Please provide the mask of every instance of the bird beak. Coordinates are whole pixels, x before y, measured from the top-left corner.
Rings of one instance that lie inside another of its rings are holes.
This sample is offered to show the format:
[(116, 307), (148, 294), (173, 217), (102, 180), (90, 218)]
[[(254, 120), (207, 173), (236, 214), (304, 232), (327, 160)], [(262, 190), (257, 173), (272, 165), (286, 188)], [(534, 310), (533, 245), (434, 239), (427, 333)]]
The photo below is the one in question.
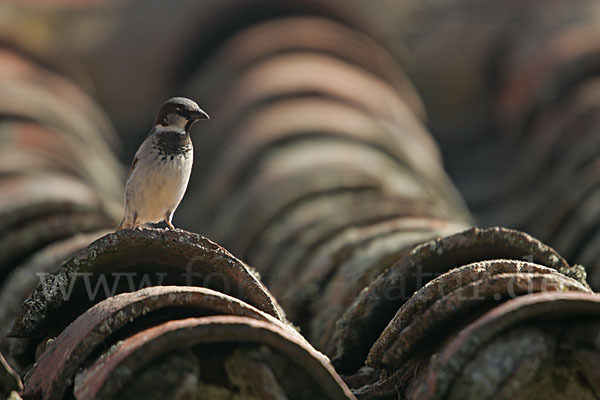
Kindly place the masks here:
[(191, 115), (191, 119), (194, 120), (206, 119), (210, 119), (209, 115), (204, 112), (205, 111), (199, 110), (198, 111), (194, 111)]

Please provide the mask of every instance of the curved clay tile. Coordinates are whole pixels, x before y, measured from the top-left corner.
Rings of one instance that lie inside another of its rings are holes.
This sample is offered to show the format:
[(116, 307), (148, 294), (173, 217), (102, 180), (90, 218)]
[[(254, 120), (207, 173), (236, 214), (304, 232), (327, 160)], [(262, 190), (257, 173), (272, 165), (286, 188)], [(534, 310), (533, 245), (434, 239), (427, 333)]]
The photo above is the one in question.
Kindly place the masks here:
[(304, 340), (295, 330), (273, 317), (233, 297), (207, 288), (174, 286), (154, 286), (130, 293), (123, 293), (106, 299), (90, 308), (62, 331), (37, 359), (34, 367), (27, 375), (24, 394), (27, 398), (62, 399), (77, 370), (86, 362), (96, 349), (112, 342), (123, 336), (123, 330), (129, 336), (151, 324), (161, 324), (164, 320), (213, 315), (233, 315), (246, 317), (268, 322), (290, 330), (289, 334), (299, 340)]
[(337, 323), (337, 327), (333, 340), (337, 350), (333, 358), (335, 366), (344, 370), (357, 370), (361, 365), (368, 350), (403, 303), (417, 290), (436, 276), (460, 266), (484, 260), (499, 259), (527, 260), (556, 270), (574, 278), (585, 285), (585, 274), (580, 267), (572, 267), (552, 249), (527, 234), (518, 231), (502, 228), (490, 228), (484, 229), (474, 228), (457, 234), (425, 243), (417, 247), (409, 254), (370, 283), (367, 290), (363, 291)]
[[(79, 400), (94, 399), (108, 399), (117, 394), (137, 372), (154, 360), (173, 351), (206, 344), (213, 346), (219, 343), (227, 343), (232, 345), (257, 344), (270, 348), (286, 357), (305, 373), (290, 381), (279, 380), (280, 385), (284, 391), (310, 388), (314, 398), (331, 399), (351, 399), (355, 398), (327, 361), (311, 347), (290, 334), (288, 330), (271, 323), (250, 318), (235, 316), (212, 316), (214, 317), (192, 318), (168, 322), (141, 332), (115, 345), (106, 352), (94, 363), (81, 372), (75, 380), (75, 395)], [(202, 356), (202, 347), (196, 351)], [(259, 387), (261, 382), (255, 382)]]
[[(544, 393), (549, 396), (556, 394), (555, 387), (546, 379), (561, 376), (564, 380), (563, 392), (567, 397), (571, 395), (592, 396), (599, 388), (597, 374), (600, 357), (596, 342), (600, 329), (600, 296), (596, 294), (548, 292), (519, 297), (494, 308), (467, 326), (443, 346), (435, 357), (430, 360), (428, 367), (420, 371), (407, 393), (407, 398), (424, 400), (448, 398), (478, 399), (483, 393), (475, 395), (462, 385), (470, 384), (465, 375), (474, 374), (479, 369), (478, 380), (470, 381), (471, 386), (480, 390), (484, 386), (499, 398), (507, 398), (518, 393), (525, 396)], [(494, 351), (503, 357), (494, 357), (492, 353), (487, 353), (487, 364), (480, 364), (477, 354), (486, 354), (486, 346), (495, 347)], [(499, 362), (514, 363), (508, 371), (504, 371)], [(551, 348), (559, 344), (564, 352), (556, 355)], [(518, 330), (524, 326), (540, 327), (536, 331)], [(540, 352), (522, 356), (527, 353), (527, 349), (537, 347)], [(501, 382), (487, 373), (499, 372)], [(540, 346), (545, 341), (549, 341), (548, 351)], [(515, 329), (518, 335), (511, 337), (511, 329)], [(541, 371), (546, 373), (536, 378), (536, 373)], [(526, 366), (528, 358), (533, 362)], [(462, 391), (462, 397), (456, 397)]]
[[(444, 332), (444, 327), (453, 326), (453, 329), (460, 329), (461, 321), (468, 321), (472, 317), (494, 307), (504, 299), (510, 299), (533, 293), (554, 291), (563, 292), (572, 291), (576, 292), (591, 293), (587, 288), (572, 279), (559, 274), (545, 273), (503, 273), (466, 284), (439, 299), (406, 326), (395, 336), (385, 331), (379, 338), (387, 338), (388, 345), (379, 349), (379, 354), (374, 352), (369, 355), (368, 361), (371, 366), (376, 365), (390, 367), (397, 367), (413, 353), (417, 350), (419, 345), (426, 341), (430, 344), (435, 342), (436, 338), (444, 337), (450, 330)], [(390, 324), (397, 322), (393, 319)]]
[[(229, 81), (232, 73), (237, 73), (260, 60), (285, 52), (310, 52), (330, 54), (368, 71), (386, 81), (402, 94), (402, 98), (408, 103), (413, 111), (421, 117), (424, 115), (423, 105), (410, 81), (386, 51), (377, 43), (361, 32), (350, 28), (331, 19), (310, 16), (310, 17), (297, 16), (270, 20), (241, 31), (222, 46), (220, 52), (211, 59), (209, 66), (201, 69), (201, 73), (189, 83), (190, 89), (207, 94), (207, 98), (213, 98), (221, 92), (222, 84)], [(225, 64), (230, 68), (222, 68)], [(206, 79), (207, 75), (214, 79)]]
[(75, 234), (91, 232), (114, 227), (115, 220), (101, 211), (83, 211), (81, 212), (53, 213), (20, 224), (10, 229), (0, 236), (0, 283), (4, 280), (9, 272), (23, 262), (34, 252), (41, 249), (50, 244)]
[[(536, 292), (542, 289), (541, 284), (544, 284), (543, 290), (556, 290), (558, 282), (560, 290), (570, 289), (585, 292), (590, 291), (579, 283), (559, 273), (553, 269), (524, 261), (506, 260), (490, 260), (474, 263), (450, 270), (426, 284), (411, 296), (398, 310), (395, 315), (370, 350), (366, 363), (382, 367), (381, 361), (387, 350), (403, 331), (412, 325), (416, 329), (429, 310), (442, 309), (445, 301), (452, 299), (459, 299), (461, 303), (473, 303), (481, 305), (487, 299), (482, 291), (487, 290), (488, 301), (495, 300), (483, 309), (489, 309), (512, 297), (519, 296), (524, 288), (528, 292)], [(436, 315), (441, 320), (448, 320), (455, 317), (448, 316), (454, 312), (461, 312), (460, 307), (470, 308), (467, 304), (453, 304), (456, 308), (448, 311), (449, 315)], [(540, 282), (536, 283), (535, 278), (542, 278)], [(471, 291), (470, 295), (465, 291)]]
[(234, 296), (279, 319), (283, 318), (282, 313), (275, 301), (248, 267), (220, 246), (199, 235), (179, 230), (151, 229), (119, 230), (96, 241), (60, 267), (58, 272), (46, 278), (25, 302), (21, 312), (9, 334), (14, 337), (35, 337), (58, 332), (86, 309), (110, 295), (126, 291), (133, 291), (141, 287), (168, 284), (208, 287)]
[[(23, 303), (40, 282), (40, 274), (49, 274), (56, 271), (62, 262), (71, 257), (78, 251), (100, 237), (110, 232), (104, 230), (85, 234), (77, 234), (66, 239), (55, 242), (34, 253), (24, 262), (10, 272), (0, 287), (0, 328), (0, 332), (8, 332), (20, 312)], [(9, 357), (14, 368), (21, 372), (24, 367), (31, 364), (35, 361), (32, 356), (36, 353), (29, 347), (36, 345), (30, 341), (5, 337), (1, 337), (0, 342), (0, 349)]]

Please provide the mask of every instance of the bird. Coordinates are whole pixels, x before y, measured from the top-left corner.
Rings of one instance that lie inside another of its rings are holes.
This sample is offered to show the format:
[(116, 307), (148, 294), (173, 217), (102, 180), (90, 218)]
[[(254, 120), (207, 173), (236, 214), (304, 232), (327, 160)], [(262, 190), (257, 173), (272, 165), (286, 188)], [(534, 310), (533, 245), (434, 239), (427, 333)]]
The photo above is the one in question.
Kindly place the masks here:
[(160, 108), (154, 121), (153, 127), (137, 151), (132, 161), (125, 187), (125, 216), (116, 230), (136, 228), (148, 223), (166, 222), (168, 229), (175, 229), (172, 223), (173, 215), (184, 195), (189, 181), (193, 162), (193, 147), (190, 135), (190, 128), (196, 121), (209, 118), (208, 114), (203, 111), (195, 101), (182, 97), (173, 97), (165, 102)]

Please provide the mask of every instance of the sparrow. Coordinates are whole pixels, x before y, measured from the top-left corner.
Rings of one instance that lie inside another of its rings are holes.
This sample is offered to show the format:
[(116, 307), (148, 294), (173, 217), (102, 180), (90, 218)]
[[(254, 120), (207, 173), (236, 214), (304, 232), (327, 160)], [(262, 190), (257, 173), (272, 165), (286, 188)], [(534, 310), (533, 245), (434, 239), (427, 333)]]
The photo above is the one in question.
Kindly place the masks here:
[(117, 230), (137, 227), (144, 224), (165, 221), (169, 229), (174, 229), (172, 222), (173, 215), (183, 197), (187, 187), (193, 163), (193, 148), (190, 136), (190, 128), (197, 120), (210, 118), (193, 100), (181, 97), (175, 97), (166, 101), (161, 107), (155, 119), (153, 127), (137, 151), (132, 161), (125, 187), (125, 215)]

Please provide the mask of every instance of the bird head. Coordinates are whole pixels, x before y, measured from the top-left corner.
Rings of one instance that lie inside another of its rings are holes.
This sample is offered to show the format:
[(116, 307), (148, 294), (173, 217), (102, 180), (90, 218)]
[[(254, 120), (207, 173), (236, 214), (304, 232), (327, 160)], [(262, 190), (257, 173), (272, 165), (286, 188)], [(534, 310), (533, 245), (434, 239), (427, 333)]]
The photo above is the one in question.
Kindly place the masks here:
[(166, 101), (161, 107), (156, 117), (154, 126), (171, 127), (174, 129), (179, 130), (188, 131), (194, 122), (200, 119), (209, 119), (209, 116), (192, 100), (182, 97), (175, 97)]

